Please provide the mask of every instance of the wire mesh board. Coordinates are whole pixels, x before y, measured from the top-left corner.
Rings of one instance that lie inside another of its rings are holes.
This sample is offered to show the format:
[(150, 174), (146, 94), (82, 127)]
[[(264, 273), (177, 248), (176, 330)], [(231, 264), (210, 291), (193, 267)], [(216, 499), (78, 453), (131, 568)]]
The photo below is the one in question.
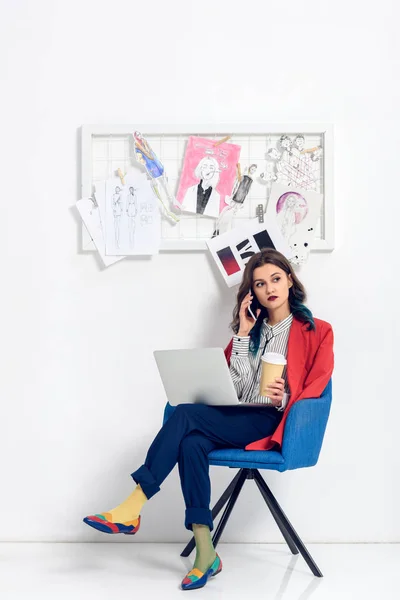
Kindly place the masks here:
[[(147, 139), (154, 152), (163, 164), (171, 188), (176, 195), (188, 138), (192, 135), (219, 140), (230, 134), (229, 143), (240, 145), (240, 164), (242, 172), (252, 164), (256, 164), (257, 168), (250, 191), (242, 208), (238, 211), (233, 223), (234, 228), (256, 216), (257, 207), (261, 204), (265, 210), (277, 168), (273, 148), (281, 152), (280, 160), (292, 181), (291, 186), (313, 190), (324, 195), (312, 250), (329, 251), (333, 249), (332, 138), (332, 128), (325, 125), (280, 125), (224, 126), (218, 131), (211, 127), (172, 126), (168, 128), (136, 124), (124, 126), (82, 126), (82, 197), (91, 196), (96, 183), (115, 176), (118, 168), (125, 172), (141, 169), (134, 157), (132, 133), (138, 129)], [(181, 213), (180, 220), (176, 225), (163, 218), (161, 250), (204, 250), (215, 229), (216, 219), (189, 213)], [(299, 135), (304, 136), (304, 149), (314, 149), (313, 155), (298, 154), (298, 160), (293, 162), (290, 153), (282, 151), (282, 138), (286, 134), (292, 142)], [(83, 226), (82, 245), (84, 250), (95, 249), (87, 230)]]

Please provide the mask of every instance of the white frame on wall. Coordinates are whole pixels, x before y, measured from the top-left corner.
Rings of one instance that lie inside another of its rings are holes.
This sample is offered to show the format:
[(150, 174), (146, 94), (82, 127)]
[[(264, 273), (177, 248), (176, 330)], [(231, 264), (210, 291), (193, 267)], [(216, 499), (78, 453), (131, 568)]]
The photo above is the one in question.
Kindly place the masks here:
[[(334, 214), (333, 191), (333, 126), (326, 124), (303, 124), (293, 123), (275, 124), (267, 123), (265, 124), (222, 124), (218, 126), (194, 125), (148, 125), (142, 124), (120, 125), (82, 125), (81, 130), (81, 164), (82, 168), (81, 197), (91, 196), (93, 192), (93, 179), (92, 175), (93, 163), (92, 141), (94, 136), (128, 136), (136, 130), (141, 131), (143, 135), (177, 136), (190, 135), (204, 135), (221, 138), (227, 135), (275, 135), (285, 133), (289, 135), (300, 134), (321, 135), (323, 139), (323, 197), (323, 219), (321, 223), (321, 237), (314, 238), (310, 251), (327, 252), (334, 250)], [(207, 250), (205, 239), (167, 239), (163, 238), (161, 244), (160, 251), (180, 251)], [(83, 250), (95, 250), (95, 247), (83, 225), (82, 244)]]

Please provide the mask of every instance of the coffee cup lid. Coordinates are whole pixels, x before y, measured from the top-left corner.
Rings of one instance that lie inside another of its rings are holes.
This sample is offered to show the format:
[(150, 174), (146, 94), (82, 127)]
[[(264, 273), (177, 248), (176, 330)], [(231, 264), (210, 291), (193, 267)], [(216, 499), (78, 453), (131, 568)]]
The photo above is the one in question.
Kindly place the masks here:
[(265, 362), (272, 364), (282, 365), (286, 365), (287, 363), (285, 356), (279, 353), (273, 352), (267, 352), (262, 355), (261, 359)]

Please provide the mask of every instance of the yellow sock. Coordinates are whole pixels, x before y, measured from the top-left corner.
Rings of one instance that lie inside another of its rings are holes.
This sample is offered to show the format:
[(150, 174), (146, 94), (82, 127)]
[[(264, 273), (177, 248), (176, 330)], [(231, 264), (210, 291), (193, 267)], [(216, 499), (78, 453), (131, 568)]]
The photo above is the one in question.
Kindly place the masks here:
[(108, 518), (106, 519), (114, 523), (123, 523), (133, 521), (138, 518), (143, 506), (147, 500), (147, 498), (139, 485), (138, 484), (134, 491), (129, 495), (127, 499), (118, 506), (107, 513), (102, 513)]

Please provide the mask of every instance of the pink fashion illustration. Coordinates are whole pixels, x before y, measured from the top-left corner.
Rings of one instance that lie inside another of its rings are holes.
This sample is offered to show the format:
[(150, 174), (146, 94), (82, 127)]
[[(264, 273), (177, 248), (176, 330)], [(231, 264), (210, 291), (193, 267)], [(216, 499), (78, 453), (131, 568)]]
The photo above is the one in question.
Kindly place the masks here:
[(217, 145), (215, 140), (191, 136), (189, 138), (177, 195), (177, 199), (184, 211), (217, 218), (231, 196), (236, 176), (240, 153), (240, 146), (228, 143)]

